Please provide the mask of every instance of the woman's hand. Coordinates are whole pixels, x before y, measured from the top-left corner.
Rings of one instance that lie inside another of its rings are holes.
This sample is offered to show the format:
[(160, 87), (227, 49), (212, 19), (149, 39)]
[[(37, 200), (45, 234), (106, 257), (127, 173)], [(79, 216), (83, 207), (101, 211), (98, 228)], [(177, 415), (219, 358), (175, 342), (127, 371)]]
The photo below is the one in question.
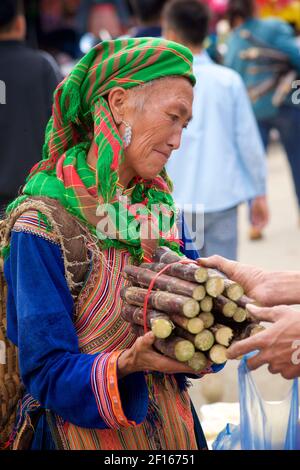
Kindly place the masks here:
[(198, 375), (194, 370), (185, 364), (169, 358), (155, 351), (152, 346), (156, 338), (152, 332), (148, 332), (147, 334), (138, 338), (130, 349), (125, 350), (120, 356), (118, 362), (118, 374), (119, 378), (123, 377), (132, 373), (140, 371), (156, 371), (168, 374), (181, 373)]
[(253, 266), (239, 263), (234, 261), (228, 260), (222, 257), (216, 255), (211, 257), (197, 260), (200, 265), (205, 267), (218, 269), (222, 272), (230, 279), (242, 285), (247, 295), (255, 300), (263, 306), (272, 306), (284, 304), (288, 305), (300, 303), (300, 272), (268, 272)]

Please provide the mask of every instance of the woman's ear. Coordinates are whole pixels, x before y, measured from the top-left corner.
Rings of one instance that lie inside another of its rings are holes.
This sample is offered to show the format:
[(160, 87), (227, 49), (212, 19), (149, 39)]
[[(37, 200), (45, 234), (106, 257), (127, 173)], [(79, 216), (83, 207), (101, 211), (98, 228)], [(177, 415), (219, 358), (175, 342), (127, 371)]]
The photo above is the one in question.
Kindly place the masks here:
[(114, 87), (108, 94), (108, 103), (115, 122), (118, 127), (122, 122), (124, 117), (124, 115), (127, 99), (127, 94), (126, 90), (120, 87)]

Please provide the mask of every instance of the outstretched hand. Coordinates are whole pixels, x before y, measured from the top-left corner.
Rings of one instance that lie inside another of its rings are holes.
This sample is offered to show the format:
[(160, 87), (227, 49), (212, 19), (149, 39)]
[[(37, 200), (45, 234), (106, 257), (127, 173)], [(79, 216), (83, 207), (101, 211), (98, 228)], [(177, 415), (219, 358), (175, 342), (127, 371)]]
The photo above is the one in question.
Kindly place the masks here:
[(300, 312), (291, 307), (285, 306), (278, 306), (271, 308), (263, 308), (252, 305), (247, 305), (247, 308), (253, 317), (261, 321), (274, 323), (264, 331), (250, 338), (237, 342), (228, 349), (227, 356), (230, 359), (234, 359), (251, 352), (258, 350), (258, 354), (248, 360), (247, 363), (249, 369), (254, 370), (267, 363), (269, 371), (274, 374), (280, 373), (284, 378), (289, 379), (300, 376)]
[(208, 258), (201, 258), (197, 260), (200, 265), (209, 268), (217, 269), (224, 273), (228, 278), (240, 284), (244, 289), (246, 294), (260, 304), (264, 306), (274, 306), (282, 303), (282, 301), (275, 296), (278, 291), (278, 286), (277, 273), (270, 273), (250, 265), (242, 264), (238, 262), (229, 260), (217, 255), (215, 255)]

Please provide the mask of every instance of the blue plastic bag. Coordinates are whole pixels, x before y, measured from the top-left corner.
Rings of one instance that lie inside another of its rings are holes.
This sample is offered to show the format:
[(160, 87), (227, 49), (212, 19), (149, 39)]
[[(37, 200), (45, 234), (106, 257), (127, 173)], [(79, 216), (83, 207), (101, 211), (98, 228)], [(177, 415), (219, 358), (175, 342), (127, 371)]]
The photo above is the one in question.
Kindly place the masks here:
[(240, 417), (240, 426), (228, 424), (222, 432), (217, 437), (212, 446), (213, 450), (292, 450), (299, 449), (299, 436), (300, 438), (298, 423), (299, 406), (298, 393), (298, 379), (294, 379), (290, 390), (286, 398), (279, 402), (272, 402), (264, 401), (261, 397), (254, 382), (252, 375), (247, 366), (247, 360), (250, 356), (244, 356), (240, 363), (238, 371), (239, 377)]

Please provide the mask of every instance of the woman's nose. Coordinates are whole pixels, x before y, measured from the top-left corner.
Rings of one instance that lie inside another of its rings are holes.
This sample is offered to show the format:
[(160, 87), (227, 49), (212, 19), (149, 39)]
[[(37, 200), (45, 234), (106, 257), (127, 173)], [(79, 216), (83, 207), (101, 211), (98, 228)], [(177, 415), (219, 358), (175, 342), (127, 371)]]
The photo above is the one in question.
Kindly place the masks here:
[(172, 149), (173, 150), (177, 150), (180, 146), (182, 134), (182, 130), (179, 131), (171, 135), (169, 139), (168, 144)]

